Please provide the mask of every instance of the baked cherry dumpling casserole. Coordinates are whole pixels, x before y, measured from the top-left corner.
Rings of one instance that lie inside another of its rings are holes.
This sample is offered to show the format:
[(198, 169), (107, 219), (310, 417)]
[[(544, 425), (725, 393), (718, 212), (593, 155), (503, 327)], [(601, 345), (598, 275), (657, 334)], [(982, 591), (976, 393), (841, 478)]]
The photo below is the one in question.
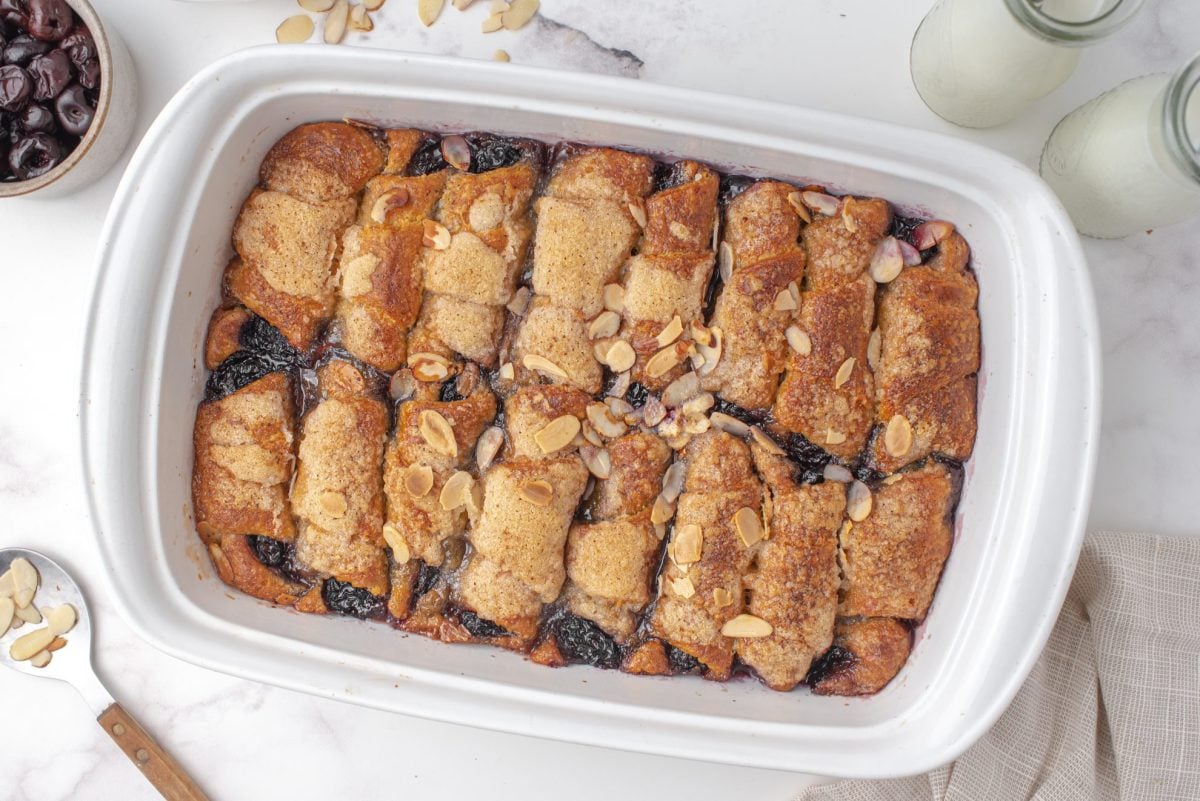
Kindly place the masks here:
[(205, 343), (206, 393), (195, 420), (194, 513), (197, 529), (223, 581), (252, 596), (309, 613), (353, 615), (451, 643), (483, 643), (521, 652), (545, 666), (581, 663), (645, 675), (696, 674), (719, 682), (747, 672), (779, 692), (804, 684), (820, 695), (866, 695), (884, 688), (904, 665), (951, 548), (962, 466), (974, 446), (980, 329), (968, 245), (949, 222), (905, 219), (880, 198), (832, 195), (819, 186), (725, 175), (695, 160), (669, 162), (614, 148), (326, 122), (299, 126), (273, 145), (233, 227), (233, 251)]

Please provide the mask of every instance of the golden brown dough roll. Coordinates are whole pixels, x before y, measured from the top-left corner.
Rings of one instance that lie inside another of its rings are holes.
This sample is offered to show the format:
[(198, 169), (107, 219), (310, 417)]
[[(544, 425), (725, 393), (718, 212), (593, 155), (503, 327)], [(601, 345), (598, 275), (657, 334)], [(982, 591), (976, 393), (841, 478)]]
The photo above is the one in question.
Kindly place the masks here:
[(698, 162), (681, 161), (671, 167), (680, 180), (677, 184), (653, 194), (646, 201), (646, 228), (639, 252), (648, 255), (667, 253), (691, 253), (711, 251), (716, 214), (716, 204), (719, 187), (719, 178), (715, 172)]
[(592, 344), (588, 336), (588, 321), (576, 309), (552, 304), (548, 298), (539, 296), (532, 299), (512, 348), (512, 361), (528, 380), (533, 380), (533, 376), (528, 375), (523, 360), (526, 355), (540, 356), (558, 367), (566, 376), (546, 375), (552, 382), (569, 384), (591, 394), (600, 392), (603, 373), (592, 352)]
[[(457, 505), (447, 509), (442, 496), (447, 480), (458, 471), (469, 467), (474, 461), (474, 451), (478, 438), (494, 419), (497, 407), (495, 396), (486, 387), (479, 387), (470, 397), (457, 401), (409, 401), (400, 405), (394, 433), (385, 457), (384, 484), (387, 501), (387, 523), (406, 544), (408, 554), (393, 554), (395, 561), (403, 563), (410, 557), (438, 567), (443, 563), (443, 542), (449, 537), (463, 533), (467, 525), (469, 505)], [(440, 436), (448, 431), (453, 438), (453, 444)], [(439, 416), (449, 425), (447, 430), (433, 415)]]
[(432, 216), (435, 208), (443, 193), (447, 179), (447, 171), (442, 171), (421, 176), (381, 175), (371, 179), (365, 187), (357, 221), (359, 225), (384, 224), (393, 226), (420, 225)]
[(581, 148), (571, 153), (554, 169), (545, 191), (546, 196), (587, 200), (601, 199), (628, 204), (646, 196), (653, 186), (654, 162), (649, 156), (608, 148)]
[(611, 465), (608, 477), (598, 481), (591, 502), (592, 522), (573, 524), (569, 534), (566, 562), (568, 580), (562, 598), (573, 614), (591, 620), (620, 642), (626, 641), (637, 627), (639, 614), (651, 598), (651, 581), (660, 543), (650, 516), (651, 507), (661, 490), (663, 475), (672, 456), (670, 448), (657, 437), (636, 431), (611, 441), (606, 449)]
[(383, 452), (388, 426), (387, 406), (372, 394), (363, 376), (348, 362), (333, 361), (320, 370), (319, 378), (323, 399), (304, 416), (298, 452), (298, 468), (292, 490), (292, 502), (298, 525), (297, 560), (308, 569), (364, 589), (377, 596), (387, 595), (388, 572), (382, 532), (384, 509), (382, 485)]
[(292, 605), (309, 589), (301, 584), (287, 580), (261, 562), (250, 546), (246, 535), (234, 534), (223, 534), (219, 540), (209, 543), (209, 552), (220, 577), (228, 584), (254, 597), (284, 605)]
[(810, 348), (807, 353), (792, 352), (787, 373), (780, 386), (774, 407), (777, 421), (786, 430), (804, 435), (810, 442), (848, 461), (863, 449), (874, 422), (874, 385), (867, 358), (867, 351), (874, 312), (875, 282), (867, 275), (862, 276), (832, 289), (802, 293), (799, 327), (807, 332)]
[(565, 579), (564, 552), (568, 529), (587, 481), (588, 471), (576, 455), (543, 459), (512, 458), (491, 468), (483, 479), (483, 510), (469, 537), (473, 549), (460, 584), (458, 600), (464, 607), (512, 632), (521, 643), (531, 640), (535, 633), (540, 605), (552, 602), (558, 596)]
[(892, 219), (890, 206), (883, 199), (846, 196), (840, 199), (836, 213), (829, 216), (813, 213), (813, 222), (805, 227), (801, 237), (807, 258), (806, 289), (820, 290), (839, 286), (854, 280), (866, 272), (879, 242), (887, 235)]
[(245, 307), (238, 306), (220, 307), (214, 311), (207, 329), (204, 362), (206, 369), (213, 371), (229, 356), (241, 349), (240, 339), (242, 327), (254, 317)]
[[(963, 462), (972, 454), (976, 425), (976, 376), (980, 359), (979, 320), (975, 307), (979, 290), (967, 266), (970, 249), (959, 234), (952, 233), (927, 265), (906, 268), (881, 294), (878, 319), (881, 346), (877, 374), (878, 420), (882, 427), (872, 446), (872, 465), (885, 472), (892, 472), (935, 452)], [(893, 430), (892, 437), (885, 436), (890, 423)]]
[(709, 326), (719, 329), (723, 348), (715, 365), (702, 365), (699, 369), (704, 389), (719, 393), (724, 399), (748, 409), (770, 408), (790, 351), (783, 332), (796, 322), (806, 257), (798, 244), (800, 220), (788, 197), (798, 192), (793, 186), (775, 181), (758, 181), (729, 203), (725, 213), (725, 241), (733, 258), (731, 276), (720, 291)]
[(853, 618), (837, 620), (833, 649), (818, 662), (809, 678), (814, 693), (818, 695), (853, 696), (871, 695), (882, 689), (891, 681), (904, 665), (911, 650), (912, 639), (910, 631), (900, 622), (887, 618)]
[(407, 169), (414, 154), (425, 144), (433, 140), (433, 135), (418, 129), (403, 129), (395, 128), (385, 130), (384, 135), (387, 151), (383, 173), (390, 175), (402, 173)]
[[(749, 569), (752, 551), (740, 537), (733, 518), (742, 508), (761, 518), (762, 490), (751, 469), (749, 448), (742, 440), (715, 429), (695, 437), (686, 449), (687, 469), (684, 493), (679, 497), (668, 553), (672, 555), (661, 575), (661, 593), (650, 621), (650, 632), (703, 663), (710, 678), (725, 679), (731, 674), (734, 641), (720, 632), (724, 624), (744, 610), (742, 577)], [(678, 563), (687, 558), (679, 544), (681, 531), (699, 529), (699, 561)]]
[(344, 348), (360, 360), (384, 372), (393, 372), (406, 362), (406, 335), (418, 317), (422, 298), (422, 279), (418, 262), (422, 249), (423, 229), (417, 225), (396, 228), (380, 225), (356, 226), (349, 227), (344, 236), (340, 265), (340, 297), (336, 315)]
[(957, 478), (944, 465), (933, 463), (920, 469), (896, 474), (874, 490), (871, 512), (864, 521), (848, 524), (841, 534), (840, 548), (843, 573), (843, 594), (839, 609), (840, 616), (893, 617), (919, 621), (925, 617), (953, 539), (953, 513), (957, 490)]
[(497, 344), (501, 339), (505, 321), (505, 307), (480, 304), (441, 294), (426, 293), (419, 318), (409, 337), (408, 348), (410, 356), (418, 352), (431, 352), (450, 358), (456, 354), (487, 367), (495, 366), (497, 358)]
[(513, 273), (518, 272), (523, 262), (532, 231), (529, 209), (539, 173), (531, 163), (520, 163), (480, 173), (453, 172), (448, 179), (438, 212), (438, 218), (454, 236), (464, 231), (478, 237), (486, 246), (500, 254)]
[(509, 441), (509, 454), (519, 457), (534, 459), (558, 457), (575, 452), (577, 439), (573, 434), (569, 443), (558, 449), (553, 446), (562, 442), (561, 438), (551, 436), (546, 428), (560, 418), (569, 417), (578, 419), (581, 427), (590, 397), (574, 387), (559, 385), (535, 385), (520, 388), (509, 397), (505, 405), (505, 415)]
[(261, 535), (284, 541), (295, 540), (295, 531), (287, 496), (294, 463), (294, 416), (291, 384), (285, 372), (269, 374), (223, 398), (202, 403), (197, 410), (194, 433), (193, 503), (197, 530), (206, 543), (219, 542), (224, 535)]
[(226, 279), (229, 292), (246, 306), (280, 330), (298, 350), (306, 350), (333, 312), (336, 295), (334, 260), (342, 233), (353, 218), (356, 206), (354, 199), (335, 200), (320, 204), (312, 204), (278, 192), (254, 190), (245, 202), (234, 225), (233, 243), (239, 257), (230, 266)]
[(368, 179), (378, 174), (384, 165), (382, 150), (370, 133), (359, 127), (341, 122), (322, 122), (299, 126), (283, 136), (268, 152), (262, 163), (260, 174), (263, 185), (269, 190), (288, 194), (298, 199), (313, 203), (349, 198), (361, 191)]
[(837, 535), (846, 505), (846, 488), (840, 483), (797, 484), (792, 477), (792, 464), (782, 457), (767, 453), (757, 445), (753, 454), (770, 493), (767, 524), (771, 536), (758, 545), (755, 563), (746, 583), (751, 595), (746, 611), (772, 625), (770, 636), (738, 639), (736, 652), (772, 689), (788, 691), (804, 680), (814, 658), (824, 653), (832, 642), (840, 579)]

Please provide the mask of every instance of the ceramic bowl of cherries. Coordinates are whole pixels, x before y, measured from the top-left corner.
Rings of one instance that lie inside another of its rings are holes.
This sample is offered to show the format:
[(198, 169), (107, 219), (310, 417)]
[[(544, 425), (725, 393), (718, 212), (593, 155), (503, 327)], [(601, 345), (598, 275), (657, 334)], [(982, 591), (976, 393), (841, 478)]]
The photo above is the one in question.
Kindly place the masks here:
[[(82, 0), (0, 0), (0, 197), (25, 194), (54, 186), (60, 189), (75, 188), (104, 173), (124, 147), (133, 115), (131, 102), (123, 103), (126, 120), (112, 120), (114, 88), (108, 84), (126, 71), (132, 84), (132, 68), (123, 46), (100, 23), (93, 9)], [(109, 127), (126, 129), (119, 145), (101, 129)], [(106, 164), (96, 163), (111, 155)], [(120, 96), (133, 91), (129, 86)]]

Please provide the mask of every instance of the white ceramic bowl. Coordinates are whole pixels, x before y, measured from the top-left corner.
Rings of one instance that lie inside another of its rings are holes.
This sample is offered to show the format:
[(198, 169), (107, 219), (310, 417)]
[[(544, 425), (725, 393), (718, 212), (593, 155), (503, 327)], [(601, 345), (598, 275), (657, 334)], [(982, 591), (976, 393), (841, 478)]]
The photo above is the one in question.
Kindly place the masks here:
[[(415, 715), (579, 742), (722, 762), (860, 777), (896, 776), (930, 769), (956, 757), (996, 720), (1027, 675), (1057, 616), (1081, 544), (1092, 481), (1099, 410), (1098, 331), (1086, 268), (1071, 221), (1035, 174), (1005, 157), (962, 141), (859, 119), (618, 79), (359, 49), (272, 46), (235, 53), (197, 76), (169, 103), (138, 149), (117, 194), (104, 232), (83, 365), (82, 420), (86, 483), (100, 545), (122, 614), (142, 636), (164, 650), (201, 665), (313, 693)], [(447, 645), (346, 618), (305, 616), (234, 593), (214, 577), (189, 515), (193, 411), (203, 392), (202, 346), (207, 320), (218, 299), (232, 223), (269, 145), (299, 122), (344, 117), (451, 130), (479, 130), (627, 146), (661, 154), (697, 157), (729, 169), (884, 196), (905, 209), (955, 221), (974, 248), (983, 336), (979, 429), (975, 455), (966, 467), (955, 545), (927, 620), (904, 671), (878, 695), (860, 700), (773, 693), (752, 680), (718, 684), (691, 678), (644, 678), (580, 667), (551, 670), (497, 649)]]
[(0, 184), (0, 199), (17, 196), (41, 199), (62, 197), (93, 183), (109, 171), (123, 152), (129, 141), (136, 118), (137, 78), (133, 62), (122, 40), (113, 28), (105, 25), (87, 0), (66, 0), (91, 33), (96, 43), (101, 69), (101, 81), (95, 116), (92, 124), (75, 149), (58, 165), (40, 176), (24, 181)]

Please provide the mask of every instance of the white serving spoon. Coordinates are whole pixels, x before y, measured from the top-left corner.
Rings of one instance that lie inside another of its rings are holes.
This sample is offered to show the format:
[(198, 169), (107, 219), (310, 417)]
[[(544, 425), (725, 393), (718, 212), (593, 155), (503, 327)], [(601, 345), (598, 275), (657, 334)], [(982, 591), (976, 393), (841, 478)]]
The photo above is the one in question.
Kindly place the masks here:
[(51, 662), (42, 668), (34, 667), (29, 660), (17, 661), (9, 655), (13, 642), (44, 624), (26, 624), (17, 630), (10, 629), (0, 640), (0, 662), (15, 670), (35, 676), (52, 678), (67, 682), (79, 692), (97, 716), (97, 721), (126, 755), (168, 801), (207, 801), (207, 797), (186, 773), (112, 697), (95, 672), (91, 659), (91, 627), (89, 613), (82, 593), (67, 573), (55, 562), (40, 553), (20, 548), (0, 549), (0, 576), (7, 572), (12, 562), (22, 557), (30, 562), (38, 572), (40, 581), (32, 604), (40, 608), (70, 604), (77, 612), (77, 622), (63, 637), (68, 643), (52, 654)]

